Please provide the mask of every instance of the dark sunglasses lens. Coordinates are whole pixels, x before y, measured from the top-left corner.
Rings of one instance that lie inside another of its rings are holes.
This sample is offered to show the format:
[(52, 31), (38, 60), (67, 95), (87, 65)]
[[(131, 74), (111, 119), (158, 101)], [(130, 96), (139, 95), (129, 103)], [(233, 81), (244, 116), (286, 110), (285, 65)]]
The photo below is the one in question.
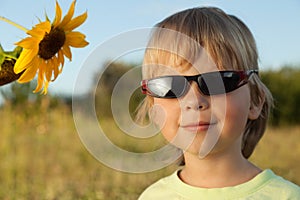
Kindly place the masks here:
[(240, 81), (240, 77), (239, 73), (235, 72), (225, 72), (222, 76), (222, 77), (224, 84), (224, 85), (226, 92), (227, 93), (237, 89), (239, 85)]
[(185, 92), (185, 88), (187, 84), (186, 82), (187, 82), (185, 78), (181, 76), (172, 76), (168, 77), (164, 77), (153, 79), (148, 81), (148, 89), (150, 93), (154, 96), (161, 98), (177, 98), (181, 97), (184, 93)]
[(238, 85), (240, 81), (240, 77), (238, 73), (234, 72), (213, 72), (209, 73), (203, 74), (202, 75), (198, 77), (198, 85), (201, 91), (204, 95), (215, 95), (227, 93), (232, 91), (238, 88)]

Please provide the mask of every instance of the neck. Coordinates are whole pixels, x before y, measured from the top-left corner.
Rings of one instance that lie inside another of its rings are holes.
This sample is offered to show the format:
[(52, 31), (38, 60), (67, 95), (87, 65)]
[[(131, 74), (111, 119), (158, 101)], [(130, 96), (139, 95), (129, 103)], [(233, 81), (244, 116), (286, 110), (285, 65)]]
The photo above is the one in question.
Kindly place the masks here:
[(262, 171), (243, 157), (241, 153), (231, 154), (233, 152), (221, 155), (217, 154), (211, 154), (201, 160), (197, 155), (186, 152), (184, 156), (185, 158), (185, 166), (180, 174), (180, 178), (185, 182), (190, 185), (198, 187), (207, 188), (219, 188), (232, 186), (240, 184), (249, 181), (259, 173)]

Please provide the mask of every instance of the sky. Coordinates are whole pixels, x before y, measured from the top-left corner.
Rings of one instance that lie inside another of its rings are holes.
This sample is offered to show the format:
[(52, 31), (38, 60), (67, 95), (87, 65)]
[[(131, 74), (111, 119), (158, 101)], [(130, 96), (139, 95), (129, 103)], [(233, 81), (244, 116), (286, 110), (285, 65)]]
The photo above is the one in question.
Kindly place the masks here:
[[(130, 31), (143, 28), (150, 28), (158, 22), (170, 15), (182, 10), (189, 8), (203, 6), (214, 6), (220, 8), (229, 14), (235, 15), (244, 21), (250, 29), (255, 37), (260, 57), (260, 67), (262, 70), (267, 69), (276, 69), (286, 64), (296, 65), (300, 66), (300, 0), (288, 0), (290, 1), (278, 0), (274, 1), (268, 0), (261, 1), (257, 0), (206, 1), (202, 0), (153, 0), (143, 1), (139, 0), (123, 1), (110, 0), (105, 1), (101, 0), (76, 0), (75, 16), (79, 15), (86, 11), (88, 12), (88, 18), (85, 23), (75, 30), (85, 33), (87, 41), (91, 44), (84, 48), (72, 48), (73, 57), (72, 62), (66, 61), (63, 72), (49, 87), (49, 93), (56, 94), (63, 94), (72, 95), (77, 77), (82, 75), (80, 71), (90, 56), (97, 48), (118, 36)], [(52, 21), (55, 13), (55, 0), (0, 0), (1, 4), (0, 11), (0, 16), (3, 16), (29, 29), (33, 26), (38, 23), (38, 19), (45, 20), (45, 12)], [(15, 47), (14, 43), (27, 36), (23, 31), (4, 22), (0, 21), (0, 42), (5, 50), (11, 50)], [(63, 16), (67, 13), (72, 0), (57, 0), (63, 9)], [(88, 92), (91, 80), (83, 83), (82, 89), (75, 92), (82, 93)], [(93, 75), (98, 69), (90, 69), (90, 71), (86, 70), (85, 79), (92, 79)], [(105, 59), (105, 50), (101, 58)], [(110, 51), (114, 51), (113, 47)]]

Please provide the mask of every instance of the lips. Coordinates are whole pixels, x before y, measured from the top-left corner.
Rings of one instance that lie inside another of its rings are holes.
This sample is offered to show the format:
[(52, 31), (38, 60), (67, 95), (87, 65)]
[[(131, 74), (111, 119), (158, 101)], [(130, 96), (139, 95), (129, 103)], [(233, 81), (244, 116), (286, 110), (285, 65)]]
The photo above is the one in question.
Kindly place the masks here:
[(192, 123), (185, 125), (181, 125), (180, 127), (188, 131), (194, 131), (192, 132), (198, 131), (196, 132), (201, 131), (206, 131), (208, 130), (210, 126), (214, 125), (216, 123), (205, 122), (201, 121), (201, 122)]

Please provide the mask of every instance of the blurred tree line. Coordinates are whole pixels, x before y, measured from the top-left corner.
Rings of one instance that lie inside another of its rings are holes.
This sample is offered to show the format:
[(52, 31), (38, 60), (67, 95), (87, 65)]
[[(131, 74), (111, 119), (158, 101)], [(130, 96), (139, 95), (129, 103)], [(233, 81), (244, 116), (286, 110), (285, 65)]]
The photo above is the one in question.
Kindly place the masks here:
[(299, 105), (300, 101), (300, 66), (296, 67), (297, 66), (284, 66), (277, 70), (269, 70), (261, 72), (261, 78), (262, 80), (270, 90), (273, 95), (275, 107), (274, 108), (271, 115), (270, 124), (274, 126), (289, 125), (295, 125), (300, 124), (300, 109)]
[[(113, 117), (111, 106), (111, 98), (116, 85), (120, 79), (122, 77), (135, 67), (142, 65), (136, 63), (114, 62), (107, 62), (103, 65), (106, 66), (104, 71), (100, 71), (99, 73), (95, 75), (95, 83), (96, 87), (95, 96), (95, 105), (98, 118)], [(131, 97), (129, 101), (129, 105), (127, 105), (132, 118), (137, 107), (144, 97), (141, 93), (140, 88), (136, 88)], [(139, 81), (141, 78), (141, 73), (139, 73), (139, 77), (130, 77), (125, 80), (133, 82)], [(119, 99), (119, 104), (124, 104), (124, 99)], [(126, 83), (130, 88), (131, 83)], [(126, 86), (122, 85), (126, 88)]]
[(44, 95), (37, 93), (32, 93), (36, 87), (36, 82), (32, 81), (24, 84), (19, 84), (15, 82), (11, 83), (10, 84), (0, 88), (0, 93), (2, 97), (3, 101), (1, 105), (0, 104), (0, 109), (7, 108), (17, 111), (19, 111), (24, 114), (29, 116), (38, 112), (43, 112), (43, 113), (47, 112), (53, 108), (64, 106), (67, 108), (71, 106), (71, 97), (56, 96), (50, 94)]
[[(272, 112), (269, 124), (273, 126), (300, 125), (300, 108), (298, 105), (300, 102), (300, 66), (284, 66), (278, 69), (261, 71), (260, 74), (262, 80), (270, 90), (273, 95), (275, 102), (275, 107)], [(95, 109), (98, 117), (101, 118), (112, 117), (111, 104), (111, 97), (114, 89), (120, 78), (135, 67), (140, 67), (140, 64), (135, 63), (115, 62), (106, 62), (101, 69), (98, 74), (95, 74), (94, 83), (97, 86), (95, 91), (91, 91), (88, 95), (95, 95)], [(67, 105), (71, 110), (72, 102), (71, 103), (72, 97), (64, 96), (57, 96), (34, 94), (32, 92), (35, 87), (31, 82), (27, 84), (11, 84), (11, 87), (7, 90), (0, 90), (5, 102), (2, 106), (8, 104), (14, 107), (20, 107), (20, 109), (24, 109), (24, 105), (32, 105), (36, 109), (46, 107), (45, 110), (63, 104)], [(129, 103), (128, 108), (133, 117), (136, 108), (145, 96), (141, 93), (140, 88), (136, 88), (131, 97)], [(141, 76), (129, 79), (125, 79), (133, 82), (140, 81)], [(84, 101), (84, 97), (79, 97)], [(121, 103), (123, 99), (119, 99)]]

